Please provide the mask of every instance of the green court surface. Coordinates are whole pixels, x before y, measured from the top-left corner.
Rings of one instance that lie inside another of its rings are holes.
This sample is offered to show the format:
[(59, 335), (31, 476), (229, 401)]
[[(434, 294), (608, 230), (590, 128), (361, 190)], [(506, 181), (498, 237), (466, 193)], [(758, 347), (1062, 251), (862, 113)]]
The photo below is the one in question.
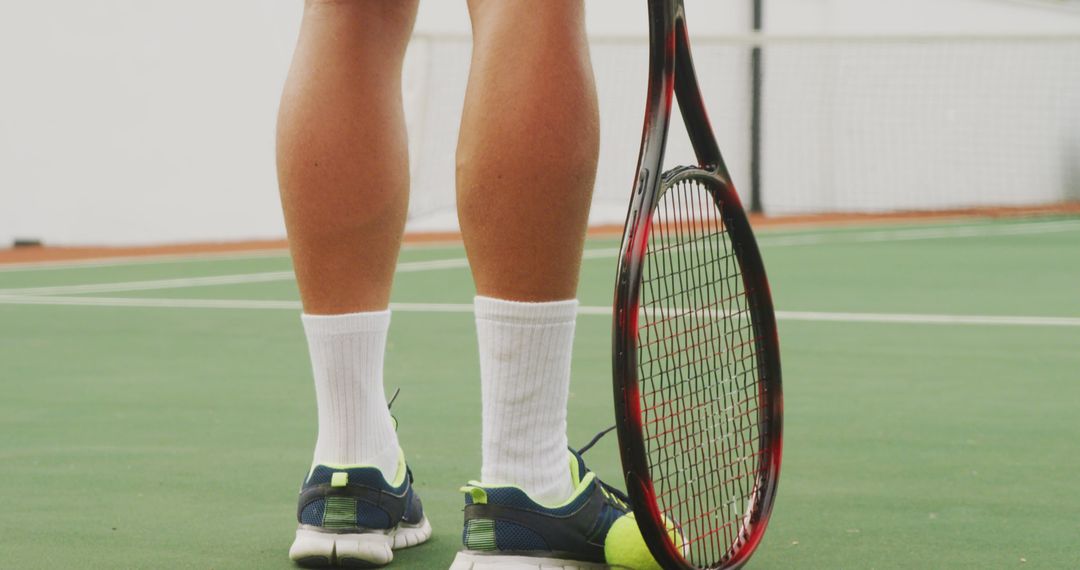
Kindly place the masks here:
[[(1080, 568), (1080, 218), (1042, 218), (924, 225), (769, 231), (761, 235), (780, 318), (786, 397), (785, 456), (776, 511), (765, 540), (750, 569)], [(0, 568), (290, 568), (286, 554), (295, 525), (295, 493), (308, 467), (315, 436), (314, 396), (289, 261), (283, 254), (0, 268)], [(446, 569), (460, 544), (462, 499), (457, 487), (478, 475), (480, 422), (478, 367), (470, 306), (473, 289), (459, 246), (406, 248), (401, 257), (387, 365), (387, 388), (403, 390), (394, 408), (403, 442), (436, 534), (427, 545), (398, 552), (394, 568)], [(570, 443), (580, 445), (613, 421), (609, 348), (615, 240), (590, 241), (583, 270), (570, 416)], [(586, 455), (594, 471), (621, 486), (614, 434)]]

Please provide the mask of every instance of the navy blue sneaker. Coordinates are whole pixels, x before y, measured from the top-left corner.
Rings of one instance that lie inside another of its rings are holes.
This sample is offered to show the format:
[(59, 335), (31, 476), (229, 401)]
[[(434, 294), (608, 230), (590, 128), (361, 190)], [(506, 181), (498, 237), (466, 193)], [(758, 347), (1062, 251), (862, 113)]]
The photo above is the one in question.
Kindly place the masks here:
[(525, 491), (515, 486), (503, 485), (487, 485), (475, 481), (462, 488), (465, 495), (463, 550), (458, 553), (450, 570), (482, 570), (508, 568), (525, 570), (547, 568), (594, 570), (606, 569), (604, 546), (607, 533), (616, 520), (629, 512), (629, 501), (623, 493), (604, 483), (588, 470), (578, 453), (572, 451), (570, 461), (571, 476), (575, 487), (574, 494), (561, 505), (543, 505), (530, 498)]
[(371, 568), (385, 565), (393, 559), (393, 550), (417, 545), (429, 539), (432, 531), (419, 498), (412, 487), (412, 474), (401, 456), (395, 481), (387, 482), (380, 470), (371, 466), (349, 466), (315, 465), (301, 487), (297, 516), (300, 524), (289, 554), (291, 559), (301, 566), (311, 568), (343, 567), (348, 568)]

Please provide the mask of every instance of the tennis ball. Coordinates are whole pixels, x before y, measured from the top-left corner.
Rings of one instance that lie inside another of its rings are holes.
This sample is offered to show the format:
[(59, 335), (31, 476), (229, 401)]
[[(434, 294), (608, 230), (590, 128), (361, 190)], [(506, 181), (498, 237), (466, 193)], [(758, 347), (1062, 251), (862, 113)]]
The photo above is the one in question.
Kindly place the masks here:
[[(629, 513), (618, 518), (609, 530), (605, 540), (605, 555), (606, 561), (611, 567), (631, 570), (662, 570), (659, 564), (651, 554), (641, 534), (633, 513)], [(682, 535), (671, 521), (665, 517), (666, 526), (670, 536), (679, 550), (684, 548)]]

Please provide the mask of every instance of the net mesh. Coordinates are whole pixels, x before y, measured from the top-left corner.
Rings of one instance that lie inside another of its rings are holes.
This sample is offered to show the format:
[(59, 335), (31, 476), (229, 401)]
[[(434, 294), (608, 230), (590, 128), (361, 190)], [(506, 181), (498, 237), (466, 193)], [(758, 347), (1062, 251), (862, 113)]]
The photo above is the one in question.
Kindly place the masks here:
[(682, 532), (684, 554), (691, 563), (705, 568), (724, 560), (741, 538), (762, 467), (760, 438), (764, 402), (759, 401), (758, 341), (750, 311), (750, 304), (737, 257), (719, 211), (704, 180), (688, 179), (670, 186), (654, 212), (642, 277), (638, 331), (638, 371), (645, 446), (659, 508)]
[[(921, 211), (984, 207), (1043, 205), (1080, 200), (1080, 64), (1080, 35), (1044, 37), (876, 37), (754, 38), (692, 37), (693, 53), (709, 115), (734, 180), (742, 181), (743, 203), (749, 203), (751, 120), (750, 54), (755, 45), (763, 49), (762, 200), (767, 214)], [(454, 190), (454, 148), (467, 77), (470, 46), (468, 37), (418, 36), (412, 42), (406, 66), (406, 112), (410, 133), (413, 191), (409, 226), (414, 229), (456, 228)], [(600, 101), (601, 154), (590, 224), (623, 223), (639, 146), (647, 76), (648, 50), (645, 38), (594, 38), (590, 44)], [(668, 155), (692, 156), (686, 140), (671, 140)], [(675, 114), (670, 132), (682, 132), (681, 120)]]

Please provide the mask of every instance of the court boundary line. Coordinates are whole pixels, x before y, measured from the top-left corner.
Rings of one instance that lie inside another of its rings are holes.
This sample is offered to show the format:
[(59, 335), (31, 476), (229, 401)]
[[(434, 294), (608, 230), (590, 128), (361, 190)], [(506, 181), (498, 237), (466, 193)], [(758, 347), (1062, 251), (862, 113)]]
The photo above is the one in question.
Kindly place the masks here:
[[(36, 271), (140, 265), (211, 261), (224, 261), (288, 257), (289, 251), (287, 247), (275, 248), (229, 251), (156, 254), (112, 256), (83, 259), (49, 260), (6, 263), (0, 264), (0, 272)], [(401, 246), (402, 251), (424, 251), (456, 247), (460, 246), (460, 242), (433, 241), (420, 243), (405, 243)]]
[[(1080, 327), (1080, 317), (1011, 316), (1007, 315), (966, 315), (808, 311), (776, 311), (778, 321), (887, 324), (1064, 327)], [(284, 300), (139, 298), (0, 295), (0, 305), (87, 306), (92, 307), (203, 309), (228, 310), (285, 310), (298, 311), (302, 309), (300, 302)], [(473, 313), (473, 305), (465, 303), (390, 303), (391, 311), (418, 313)], [(611, 316), (613, 308), (602, 306), (580, 306), (577, 314), (585, 316)]]
[[(762, 247), (776, 247), (814, 245), (839, 245), (855, 243), (886, 243), (943, 239), (963, 239), (979, 237), (997, 237), (1054, 233), (1062, 233), (1080, 230), (1080, 220), (1058, 220), (1050, 222), (957, 226), (953, 227), (915, 228), (892, 230), (871, 230), (855, 232), (838, 232), (783, 236), (764, 236), (757, 240)], [(844, 236), (848, 239), (830, 239)], [(995, 231), (983, 231), (991, 228)]]
[[(852, 241), (882, 242), (895, 241), (909, 241), (917, 239), (943, 239), (994, 235), (995, 231), (985, 234), (980, 231), (996, 227), (1002, 235), (1021, 235), (1029, 233), (1049, 233), (1053, 231), (1070, 231), (1074, 227), (1080, 230), (1080, 220), (1068, 218), (1048, 221), (1014, 221), (1004, 222), (989, 220), (964, 220), (960, 223), (937, 225), (937, 220), (926, 223), (931, 227), (912, 227), (888, 230), (874, 229), (868, 226), (841, 226), (830, 230), (815, 226), (801, 231), (777, 230), (766, 230), (759, 232), (758, 239), (762, 246), (776, 247), (833, 243), (826, 238), (838, 236), (876, 235), (880, 237)], [(56, 270), (213, 261), (226, 261), (283, 257), (288, 255), (288, 249), (265, 249), (242, 252), (219, 252), (185, 253), (111, 257), (90, 259), (22, 262), (0, 264), (0, 273)], [(460, 242), (429, 242), (431, 243), (403, 244), (402, 251), (420, 251), (460, 247)], [(1065, 225), (1063, 229), (1039, 231), (1023, 228)], [(912, 234), (911, 238), (903, 238), (904, 234)], [(1005, 231), (1005, 228), (1017, 228), (1013, 231)], [(923, 233), (926, 237), (913, 237)], [(784, 235), (769, 235), (775, 232)], [(614, 235), (608, 239), (619, 239)]]
[[(207, 286), (215, 286), (290, 281), (295, 279), (293, 271), (282, 271), (181, 278), (71, 285), (62, 285), (22, 288), (0, 289), (0, 295), (50, 295), (123, 292), (168, 289), (177, 289)], [(465, 268), (469, 266), (467, 258), (448, 258), (450, 259), (430, 260), (398, 263), (395, 273), (407, 273), (432, 270)], [(583, 259), (607, 258), (616, 254), (618, 249), (602, 248), (583, 251)]]
[[(996, 225), (984, 225), (932, 228), (912, 228), (900, 230), (886, 230), (818, 233), (765, 237), (758, 240), (761, 247), (795, 247), (817, 245), (837, 245), (867, 243), (883, 243), (940, 239), (961, 239), (981, 237), (1032, 235), (1080, 230), (1080, 220), (1061, 220), (1048, 222)], [(294, 280), (294, 273), (290, 270), (283, 271), (135, 281), (0, 289), (0, 295), (51, 295), (124, 292), (290, 281)], [(447, 259), (401, 262), (396, 266), (396, 273), (468, 268), (468, 260), (463, 257)], [(618, 248), (595, 248), (583, 250), (583, 260), (614, 258), (619, 252)]]
[[(0, 294), (15, 295), (41, 295), (120, 292), (163, 289), (177, 289), (195, 287), (290, 281), (295, 279), (294, 271), (284, 271), (264, 272), (164, 279), (73, 285), (62, 285), (24, 288), (0, 289)], [(403, 262), (398, 264), (395, 271), (399, 273), (441, 269), (461, 268), (469, 266), (466, 258), (451, 258), (450, 259)]]
[(271, 249), (225, 252), (212, 252), (132, 255), (71, 260), (50, 260), (6, 263), (0, 265), (0, 272), (38, 271), (106, 267), (120, 267), (132, 265), (145, 265), (207, 261), (225, 261), (285, 257), (288, 253), (287, 249)]

